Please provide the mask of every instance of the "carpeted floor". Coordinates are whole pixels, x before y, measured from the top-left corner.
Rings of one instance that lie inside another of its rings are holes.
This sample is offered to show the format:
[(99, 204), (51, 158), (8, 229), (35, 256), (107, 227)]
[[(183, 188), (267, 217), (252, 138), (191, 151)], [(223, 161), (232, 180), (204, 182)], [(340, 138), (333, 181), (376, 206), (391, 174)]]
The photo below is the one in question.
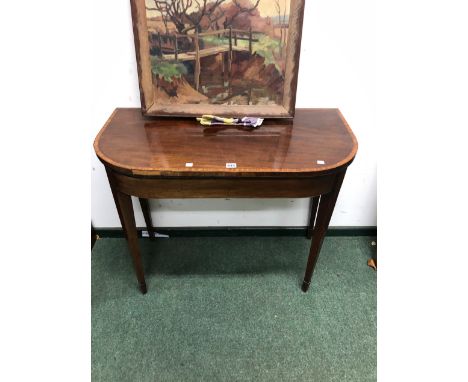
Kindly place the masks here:
[(376, 273), (365, 265), (373, 250), (370, 237), (329, 237), (325, 239), (309, 292), (305, 294), (299, 288), (305, 268), (310, 242), (303, 237), (206, 237), (202, 238), (140, 239), (147, 276), (148, 294), (143, 296), (138, 290), (125, 239), (99, 239), (92, 252), (92, 381), (328, 381), (376, 381)]

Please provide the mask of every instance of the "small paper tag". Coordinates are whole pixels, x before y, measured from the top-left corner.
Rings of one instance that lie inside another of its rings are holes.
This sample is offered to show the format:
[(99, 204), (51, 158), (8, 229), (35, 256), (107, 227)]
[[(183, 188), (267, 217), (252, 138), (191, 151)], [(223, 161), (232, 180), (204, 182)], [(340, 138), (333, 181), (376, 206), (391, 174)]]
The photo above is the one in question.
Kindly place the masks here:
[(184, 165), (187, 167), (193, 167), (193, 163), (189, 162)]
[(317, 164), (322, 165), (326, 164), (325, 163), (325, 161), (321, 160), (317, 160)]
[(226, 163), (226, 168), (237, 168), (237, 164), (235, 163)]

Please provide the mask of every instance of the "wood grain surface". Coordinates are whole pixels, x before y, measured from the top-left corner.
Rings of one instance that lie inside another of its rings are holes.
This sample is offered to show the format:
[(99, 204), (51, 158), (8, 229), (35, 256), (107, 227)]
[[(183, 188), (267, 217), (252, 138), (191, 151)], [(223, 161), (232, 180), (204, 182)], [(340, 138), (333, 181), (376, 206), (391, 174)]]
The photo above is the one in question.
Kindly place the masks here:
[(159, 178), (129, 176), (112, 172), (112, 181), (119, 190), (128, 195), (133, 195), (143, 198), (232, 198), (296, 198), (316, 196), (332, 191), (336, 175), (332, 174), (314, 177), (287, 178), (283, 177), (269, 178), (239, 177), (235, 178), (221, 177), (216, 178), (200, 177), (157, 177)]
[[(228, 177), (262, 177), (279, 176), (288, 177), (315, 176), (331, 173), (352, 163), (357, 150), (357, 141), (338, 109), (298, 109), (294, 120), (267, 119), (261, 128), (255, 130), (237, 127), (216, 126), (203, 128), (195, 119), (167, 117), (150, 118), (142, 116), (140, 109), (130, 109), (116, 109), (95, 139), (94, 148), (100, 160), (107, 166), (120, 173), (135, 176), (174, 176), (197, 177), (201, 176)], [(236, 169), (226, 169), (226, 163), (236, 163)], [(193, 167), (187, 167), (187, 163), (193, 163)]]

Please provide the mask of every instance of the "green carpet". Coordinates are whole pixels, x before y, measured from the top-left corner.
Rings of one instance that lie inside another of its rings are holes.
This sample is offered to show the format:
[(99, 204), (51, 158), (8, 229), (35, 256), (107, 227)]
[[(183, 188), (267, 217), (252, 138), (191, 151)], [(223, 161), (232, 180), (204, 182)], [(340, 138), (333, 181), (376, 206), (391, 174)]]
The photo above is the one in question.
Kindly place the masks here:
[(300, 288), (310, 244), (304, 237), (206, 237), (202, 238), (140, 239), (146, 272), (148, 293), (142, 296), (138, 289), (125, 239), (102, 239), (97, 241), (92, 253), (92, 381), (376, 381), (376, 273), (365, 265), (373, 250), (370, 237), (329, 237), (325, 239), (309, 292), (304, 294)]

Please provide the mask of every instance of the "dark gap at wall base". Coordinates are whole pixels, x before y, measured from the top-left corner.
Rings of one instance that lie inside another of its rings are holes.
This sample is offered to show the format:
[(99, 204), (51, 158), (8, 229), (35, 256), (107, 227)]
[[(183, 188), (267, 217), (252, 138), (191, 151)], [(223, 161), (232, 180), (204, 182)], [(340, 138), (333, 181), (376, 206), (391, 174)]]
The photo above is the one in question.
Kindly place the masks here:
[[(217, 237), (254, 236), (306, 236), (307, 227), (160, 227), (162, 228), (155, 227), (157, 233), (168, 235), (171, 237)], [(373, 226), (367, 227), (330, 227), (326, 236), (377, 236), (377, 227)], [(124, 236), (122, 228), (95, 228), (96, 233), (101, 237), (116, 238), (123, 238)], [(139, 237), (142, 237), (141, 231), (147, 231), (146, 227), (137, 228)]]

